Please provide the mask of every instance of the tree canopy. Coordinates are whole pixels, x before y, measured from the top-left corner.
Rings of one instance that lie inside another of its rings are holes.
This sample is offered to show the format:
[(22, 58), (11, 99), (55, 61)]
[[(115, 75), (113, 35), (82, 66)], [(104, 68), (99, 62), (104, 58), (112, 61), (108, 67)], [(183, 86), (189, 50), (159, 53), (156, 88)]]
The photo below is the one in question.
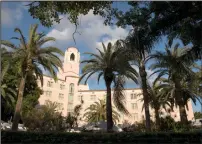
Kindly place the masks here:
[[(32, 17), (39, 20), (43, 26), (50, 27), (55, 23), (53, 22), (60, 23), (61, 19), (60, 15), (62, 15), (66, 14), (71, 23), (73, 23), (76, 25), (78, 25), (78, 16), (81, 14), (85, 15), (88, 14), (89, 11), (92, 10), (94, 15), (99, 15), (101, 16), (109, 19), (110, 18), (109, 15), (111, 11), (111, 6), (112, 2), (110, 1), (68, 1), (64, 2), (58, 1), (33, 1), (35, 2), (30, 2), (30, 4), (28, 4), (29, 8), (29, 10), (28, 10)], [(105, 23), (107, 23), (109, 21), (106, 19)]]
[(201, 55), (202, 49), (202, 42), (201, 38), (202, 34), (202, 13), (201, 15), (202, 8), (202, 4), (200, 1), (184, 2), (169, 1), (159, 2), (154, 1), (148, 2), (128, 2), (128, 4), (133, 7), (125, 13), (117, 10), (114, 14), (118, 20), (117, 25), (120, 26), (132, 25), (134, 27), (142, 27), (149, 26), (151, 35), (156, 36), (168, 35), (170, 37), (175, 38), (179, 38), (186, 44), (192, 43), (194, 48), (193, 47), (194, 54)]

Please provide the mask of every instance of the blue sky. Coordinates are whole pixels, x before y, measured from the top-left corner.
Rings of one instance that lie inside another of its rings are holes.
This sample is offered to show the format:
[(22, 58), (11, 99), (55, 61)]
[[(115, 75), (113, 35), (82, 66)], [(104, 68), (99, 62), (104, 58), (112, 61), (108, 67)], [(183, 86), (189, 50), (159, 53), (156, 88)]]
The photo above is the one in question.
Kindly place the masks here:
[[(11, 37), (17, 36), (13, 29), (17, 27), (22, 30), (25, 36), (27, 36), (29, 28), (31, 24), (39, 24), (38, 31), (44, 32), (49, 36), (56, 37), (56, 42), (51, 44), (57, 47), (64, 51), (70, 46), (74, 46), (78, 48), (81, 54), (81, 59), (89, 58), (82, 53), (86, 52), (96, 52), (96, 48), (101, 48), (101, 42), (105, 42), (105, 46), (109, 42), (114, 42), (118, 39), (126, 37), (129, 31), (128, 29), (123, 29), (119, 27), (113, 26), (104, 26), (103, 23), (104, 21), (102, 17), (93, 15), (92, 11), (86, 16), (81, 15), (79, 18), (80, 22), (81, 22), (78, 28), (78, 32), (82, 35), (77, 34), (75, 35), (76, 41), (76, 45), (73, 40), (72, 35), (76, 27), (72, 24), (64, 17), (60, 24), (55, 24), (50, 28), (43, 27), (38, 20), (32, 18), (28, 12), (27, 8), (24, 6), (27, 2), (2, 2), (1, 15), (1, 30), (2, 39), (6, 40), (10, 40)], [(88, 82), (90, 89), (103, 89), (105, 88), (103, 80), (102, 82), (101, 80), (99, 85), (97, 85), (96, 76), (95, 74)], [(127, 11), (130, 7), (126, 2), (115, 2), (112, 7), (118, 8), (123, 11)], [(161, 41), (155, 45), (155, 50), (164, 50), (164, 45), (166, 41), (166, 37), (163, 37)], [(126, 87), (131, 88), (138, 87), (134, 82), (128, 80)], [(196, 110), (200, 110), (199, 103), (194, 109)], [(148, 75), (153, 72), (148, 70)], [(175, 41), (179, 43), (179, 40)], [(16, 42), (12, 40), (14, 43)]]

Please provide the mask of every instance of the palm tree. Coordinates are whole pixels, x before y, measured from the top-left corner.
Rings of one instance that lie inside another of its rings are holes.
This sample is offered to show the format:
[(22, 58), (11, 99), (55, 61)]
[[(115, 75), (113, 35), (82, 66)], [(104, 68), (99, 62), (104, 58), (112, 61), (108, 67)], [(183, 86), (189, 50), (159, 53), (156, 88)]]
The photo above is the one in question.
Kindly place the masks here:
[[(172, 109), (173, 109), (173, 106), (172, 99), (169, 97), (168, 96), (166, 100), (165, 97), (165, 92), (164, 94), (160, 88), (159, 90), (160, 84), (154, 83), (153, 82), (152, 86), (148, 83), (147, 82), (147, 87), (149, 95), (149, 105), (154, 109), (156, 124), (156, 128), (159, 129), (160, 125), (160, 118), (159, 114), (162, 107), (163, 108), (166, 110), (167, 105), (168, 106)], [(145, 106), (144, 102), (143, 104), (142, 111)], [(142, 93), (140, 93), (137, 95), (142, 95)], [(143, 100), (142, 98), (141, 100)]]
[(149, 34), (149, 29), (146, 27), (135, 27), (133, 31), (128, 35), (125, 41), (127, 50), (128, 50), (128, 56), (133, 64), (138, 67), (141, 81), (141, 86), (143, 93), (143, 97), (145, 106), (145, 110), (146, 124), (147, 131), (151, 131), (150, 121), (149, 102), (149, 94), (147, 90), (147, 80), (146, 63), (149, 59), (149, 54), (151, 51), (155, 42), (157, 42), (158, 39), (157, 38), (150, 35)]
[(121, 41), (117, 41), (113, 46), (110, 42), (106, 48), (102, 42), (102, 44), (104, 51), (97, 49), (99, 53), (100, 54), (87, 53), (94, 57), (93, 59), (87, 60), (82, 61), (82, 63), (87, 63), (82, 70), (83, 75), (80, 77), (79, 82), (86, 76), (85, 84), (91, 75), (98, 73), (98, 82), (99, 84), (100, 77), (103, 76), (107, 90), (107, 95), (106, 102), (107, 108), (106, 112), (107, 118), (107, 131), (111, 131), (113, 126), (112, 115), (111, 93), (111, 84), (114, 83), (114, 91), (113, 100), (115, 105), (118, 110), (126, 114), (128, 114), (128, 112), (124, 105), (124, 102), (125, 96), (123, 92), (124, 88), (125, 78), (131, 79), (135, 82), (137, 83), (137, 80), (138, 74), (135, 69), (133, 69), (128, 61), (127, 57), (124, 55), (125, 51), (123, 47), (123, 43)]
[[(185, 105), (186, 101), (183, 97), (184, 93), (183, 83), (187, 82), (188, 78), (190, 78), (194, 77), (194, 74), (190, 67), (193, 63), (193, 61), (189, 59), (185, 56), (189, 53), (186, 52), (190, 50), (190, 48), (179, 48), (179, 44), (178, 43), (170, 50), (168, 49), (172, 47), (172, 45), (173, 41), (171, 39), (166, 46), (166, 52), (155, 52), (157, 53), (153, 55), (150, 57), (156, 59), (156, 63), (152, 64), (150, 68), (156, 71), (152, 74), (156, 73), (160, 73), (159, 74), (156, 80), (157, 80), (163, 76), (166, 75), (168, 76), (167, 84), (169, 85), (169, 89), (168, 87), (168, 85), (166, 85), (166, 89), (170, 90), (168, 91), (167, 95), (171, 95), (174, 99), (176, 103), (179, 107), (180, 114), (180, 118), (183, 123), (187, 123), (187, 118), (185, 109)], [(164, 87), (163, 83), (160, 87)], [(189, 91), (190, 95), (191, 91)]]
[[(84, 117), (88, 120), (87, 121), (91, 123), (94, 122), (104, 121), (107, 120), (106, 113), (106, 104), (105, 100), (99, 100), (99, 102), (95, 102), (95, 103), (91, 105), (85, 110), (87, 112), (82, 116)], [(112, 108), (112, 118), (114, 123), (118, 122), (119, 120), (120, 115)]]
[(2, 40), (4, 41), (0, 42), (5, 46), (15, 49), (15, 51), (13, 57), (17, 62), (19, 66), (19, 71), (18, 71), (21, 77), (20, 86), (19, 84), (18, 91), (18, 96), (16, 105), (15, 110), (14, 117), (13, 121), (12, 130), (17, 130), (18, 128), (18, 123), (20, 118), (20, 114), (22, 105), (23, 96), (24, 88), (28, 73), (34, 73), (41, 81), (42, 86), (43, 84), (43, 72), (40, 66), (42, 66), (45, 70), (49, 71), (52, 76), (56, 81), (56, 70), (58, 70), (58, 67), (62, 69), (62, 63), (60, 59), (59, 59), (57, 55), (64, 55), (62, 51), (55, 47), (50, 46), (41, 48), (44, 44), (50, 41), (55, 41), (55, 38), (49, 37), (45, 37), (45, 33), (37, 33), (37, 31), (38, 25), (32, 25), (29, 31), (29, 40), (27, 41), (22, 32), (18, 27), (14, 31), (20, 34), (20, 37), (13, 37), (13, 39), (17, 39), (20, 43), (19, 45), (15, 45), (9, 41)]
[(1, 94), (1, 99), (4, 104), (6, 104), (3, 106), (6, 106), (6, 110), (8, 110), (8, 111), (12, 109), (16, 101), (16, 90), (9, 87), (7, 83), (4, 81), (6, 80), (5, 76), (9, 69), (11, 64), (12, 56), (12, 52), (7, 51), (5, 48), (2, 48), (0, 49), (1, 53), (1, 77), (0, 75), (1, 80), (1, 84), (0, 88)]

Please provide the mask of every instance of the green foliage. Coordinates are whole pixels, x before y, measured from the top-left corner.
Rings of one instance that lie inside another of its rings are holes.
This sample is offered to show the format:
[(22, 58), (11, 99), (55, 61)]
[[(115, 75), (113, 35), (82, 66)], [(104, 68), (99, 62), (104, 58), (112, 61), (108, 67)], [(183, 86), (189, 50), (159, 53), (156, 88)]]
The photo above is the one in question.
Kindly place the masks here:
[[(102, 121), (106, 121), (107, 120), (106, 115), (106, 102), (103, 100), (99, 100), (99, 102), (96, 102), (88, 107), (85, 111), (86, 111), (84, 115), (83, 116), (89, 123)], [(114, 123), (116, 124), (119, 120), (120, 115), (114, 110), (114, 106), (112, 109), (112, 118)]]
[(202, 113), (200, 112), (194, 112), (194, 115), (195, 119), (201, 119), (202, 117)]
[[(139, 122), (137, 122), (133, 124), (129, 124), (129, 126), (123, 127), (123, 131), (128, 132), (146, 132), (147, 131), (145, 123), (145, 120)], [(151, 126), (151, 131), (154, 132), (156, 131), (156, 127), (155, 122), (152, 121), (150, 122)]]
[(16, 72), (19, 76), (21, 78), (20, 82), (18, 86), (18, 96), (17, 100), (16, 105), (12, 127), (13, 130), (17, 130), (20, 117), (23, 100), (23, 96), (25, 89), (25, 84), (29, 75), (35, 75), (37, 79), (40, 79), (41, 83), (42, 86), (43, 84), (43, 72), (41, 68), (41, 66), (51, 74), (55, 81), (57, 80), (57, 76), (56, 72), (60, 67), (62, 70), (62, 63), (59, 57), (57, 56), (63, 56), (64, 54), (61, 50), (55, 47), (50, 46), (46, 47), (43, 47), (46, 43), (51, 41), (55, 41), (55, 38), (51, 37), (45, 37), (47, 36), (43, 33), (38, 33), (37, 31), (38, 25), (36, 24), (30, 26), (28, 38), (26, 39), (22, 32), (19, 28), (15, 28), (15, 32), (19, 34), (19, 37), (12, 37), (12, 39), (18, 40), (19, 44), (17, 45), (16, 45), (11, 42), (6, 40), (2, 40), (1, 43), (4, 46), (14, 49), (13, 55), (12, 58), (15, 63), (16, 61), (17, 67)]
[(85, 83), (86, 83), (90, 76), (91, 76), (96, 73), (98, 73), (98, 84), (100, 79), (103, 76), (107, 87), (107, 83), (110, 83), (109, 87), (111, 87), (111, 83), (114, 82), (114, 95), (113, 97), (114, 103), (117, 109), (122, 112), (128, 115), (128, 111), (124, 106), (123, 100), (124, 102), (125, 96), (123, 90), (125, 82), (125, 78), (130, 79), (137, 83), (137, 80), (138, 74), (135, 69), (133, 69), (125, 55), (122, 53), (126, 52), (124, 43), (121, 42), (123, 41), (118, 41), (112, 46), (111, 42), (110, 44), (109, 42), (106, 48), (104, 44), (103, 43), (103, 48), (104, 52), (98, 49), (99, 54), (89, 53), (85, 53), (93, 56), (93, 58), (89, 60), (85, 60), (81, 62), (83, 63), (87, 63), (82, 70), (83, 75), (80, 78), (79, 82), (84, 79), (85, 76), (87, 76)]
[(163, 131), (169, 131), (173, 130), (173, 125), (174, 127), (175, 122), (173, 118), (169, 116), (167, 116), (163, 118), (161, 116), (160, 121), (160, 130)]
[(76, 127), (78, 127), (78, 120), (82, 118), (80, 118), (80, 113), (82, 109), (83, 101), (81, 101), (81, 104), (75, 106), (74, 109), (73, 113), (68, 113), (68, 114), (65, 120), (67, 125), (67, 128), (70, 129)]
[(62, 17), (59, 16), (66, 15), (67, 15), (68, 20), (70, 20), (70, 22), (75, 24), (76, 26), (80, 23), (79, 22), (78, 18), (80, 14), (86, 15), (90, 11), (92, 10), (94, 15), (99, 15), (106, 18), (105, 24), (106, 23), (110, 20), (109, 14), (110, 15), (111, 6), (112, 2), (102, 1), (70, 1), (66, 2), (52, 1), (42, 1), (39, 2), (30, 2), (29, 7), (29, 12), (33, 18), (39, 19), (39, 20), (43, 26), (50, 27), (55, 23), (53, 22), (59, 23), (62, 18)]
[[(157, 61), (149, 67), (151, 68), (149, 69), (155, 70), (153, 74), (158, 73), (158, 76), (154, 82), (155, 84), (158, 80), (161, 84), (158, 87), (159, 90), (161, 90), (162, 95), (165, 99), (166, 100), (171, 99), (170, 103), (173, 105), (175, 102), (175, 105), (179, 106), (180, 112), (180, 118), (184, 123), (187, 122), (187, 118), (185, 108), (187, 105), (188, 100), (191, 99), (195, 104), (197, 99), (197, 97), (192, 88), (192, 84), (194, 83), (195, 79), (195, 73), (192, 71), (191, 66), (193, 65), (194, 61), (188, 57), (190, 48), (179, 48), (179, 43), (178, 43), (173, 46), (173, 40), (169, 40), (165, 47), (166, 52), (157, 52), (150, 57)], [(168, 76), (168, 78), (163, 78), (163, 76)]]
[[(117, 25), (120, 26), (132, 25), (134, 27), (149, 27), (151, 35), (159, 37), (163, 35), (168, 35), (168, 36), (173, 38), (175, 37), (179, 38), (184, 41), (183, 42), (187, 44), (191, 42), (193, 44), (193, 48), (192, 51), (198, 56), (200, 56), (202, 51), (201, 47), (202, 45), (201, 38), (202, 26), (201, 28), (202, 23), (201, 10), (202, 12), (201, 2), (197, 1), (193, 2), (185, 2), (167, 1), (161, 2), (152, 1), (148, 2), (128, 2), (129, 4), (132, 8), (128, 11), (126, 13), (120, 12), (116, 12), (115, 15), (118, 20)], [(192, 57), (194, 55), (188, 55)], [(196, 58), (200, 58), (195, 56), (194, 56)]]
[(114, 85), (114, 91), (113, 100), (114, 104), (118, 111), (122, 112), (124, 114), (129, 114), (128, 110), (125, 108), (124, 99), (125, 101), (124, 87), (126, 78), (127, 79), (131, 79), (135, 82), (137, 83), (137, 80), (138, 74), (135, 69), (131, 66), (128, 60), (127, 55), (125, 55), (126, 49), (125, 45), (122, 41), (118, 41), (113, 45), (109, 42), (106, 48), (104, 44), (102, 44), (103, 48), (103, 52), (99, 49), (97, 49), (99, 53), (98, 54), (90, 53), (86, 53), (94, 57), (89, 60), (85, 60), (81, 62), (84, 63), (88, 63), (83, 67), (82, 71), (82, 75), (80, 78), (78, 83), (80, 83), (82, 79), (83, 80), (85, 76), (87, 76), (85, 82), (86, 83), (89, 78), (94, 74), (98, 73), (98, 84), (101, 77), (102, 75), (104, 78), (105, 83), (107, 90), (107, 95), (106, 99), (107, 111), (106, 109), (107, 117), (107, 126), (108, 132), (113, 126), (112, 115), (111, 92), (111, 88), (112, 82)]
[[(12, 103), (10, 103), (10, 100), (4, 97), (1, 97), (1, 102), (3, 110), (2, 111), (2, 120), (6, 120), (5, 121), (9, 120), (11, 116), (13, 116), (14, 111), (17, 98), (17, 89), (19, 85), (20, 79), (20, 75), (15, 71), (18, 71), (18, 62), (14, 61), (11, 57), (8, 57), (9, 62), (11, 62), (8, 64), (13, 66), (9, 66), (7, 71), (4, 75), (2, 81), (2, 86), (6, 85), (8, 89), (7, 91), (5, 88), (5, 92), (6, 96), (10, 96), (11, 93), (13, 98), (12, 101)], [(35, 75), (29, 74), (27, 78), (27, 82), (25, 84), (24, 98), (23, 102), (23, 106), (22, 110), (23, 114), (29, 111), (33, 108), (38, 104), (38, 99), (42, 93), (42, 90), (38, 87)], [(3, 62), (8, 62), (5, 60), (7, 59), (2, 59), (2, 64), (6, 64)], [(4, 52), (8, 53), (8, 51), (6, 49)], [(4, 53), (4, 58), (5, 58), (5, 54)]]
[(169, 116), (164, 117), (166, 118), (160, 118), (160, 130), (162, 131), (166, 131), (181, 132), (190, 131), (192, 130), (191, 123), (190, 121), (188, 124), (184, 124), (181, 122), (175, 122), (173, 118)]
[(200, 143), (201, 141), (202, 134), (199, 132), (195, 132), (173, 133), (54, 133), (48, 133), (26, 132), (16, 132), (2, 131), (1, 134), (1, 142), (4, 143), (23, 143), (21, 144), (28, 143), (46, 143), (50, 144), (61, 143), (75, 144), (84, 143), (92, 144), (99, 143), (104, 143), (119, 144), (124, 143), (129, 144), (134, 143), (155, 144), (159, 143), (168, 144), (172, 143), (173, 144), (185, 143), (188, 144)]
[(27, 113), (23, 116), (23, 120), (24, 124), (28, 129), (30, 131), (44, 132), (49, 131), (65, 131), (65, 122), (64, 117), (60, 114), (62, 113), (57, 112), (58, 105), (55, 103), (49, 102), (45, 104), (47, 105), (38, 106), (33, 109)]

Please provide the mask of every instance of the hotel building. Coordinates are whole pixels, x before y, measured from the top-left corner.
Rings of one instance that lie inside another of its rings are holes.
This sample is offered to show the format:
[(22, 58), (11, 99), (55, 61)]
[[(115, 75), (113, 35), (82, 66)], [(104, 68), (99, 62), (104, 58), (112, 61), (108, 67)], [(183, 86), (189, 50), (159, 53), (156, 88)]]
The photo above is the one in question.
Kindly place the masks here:
[[(61, 69), (57, 74), (59, 80), (55, 83), (53, 78), (44, 75), (44, 85), (42, 88), (44, 92), (40, 97), (39, 100), (40, 105), (44, 105), (47, 101), (56, 102), (59, 104), (58, 110), (61, 111), (63, 116), (67, 116), (68, 113), (73, 112), (74, 107), (79, 104), (83, 100), (84, 102), (82, 106), (80, 125), (86, 123), (83, 117), (84, 110), (92, 104), (100, 99), (105, 99), (106, 95), (106, 90), (90, 90), (88, 85), (81, 85), (83, 84), (78, 85), (79, 76), (80, 58), (80, 54), (77, 48), (73, 47), (69, 47), (65, 52), (64, 60), (63, 65), (63, 72)], [(141, 93), (141, 89), (137, 88), (131, 89), (126, 89), (124, 93), (125, 93), (125, 105), (127, 109), (131, 115), (130, 117), (122, 114), (119, 121), (119, 124), (123, 123), (125, 120), (131, 123), (138, 122), (144, 119), (145, 115), (144, 110), (142, 112), (142, 108), (143, 102), (140, 100), (143, 96), (136, 96), (136, 94)], [(174, 107), (174, 112), (167, 113), (163, 108), (162, 110), (165, 116), (167, 114), (171, 115), (176, 121), (180, 121), (179, 109)], [(187, 116), (188, 120), (193, 120), (194, 118), (193, 110), (191, 101), (188, 102)], [(152, 119), (154, 120), (154, 110), (150, 108), (150, 114)], [(113, 97), (113, 90), (112, 95)]]

